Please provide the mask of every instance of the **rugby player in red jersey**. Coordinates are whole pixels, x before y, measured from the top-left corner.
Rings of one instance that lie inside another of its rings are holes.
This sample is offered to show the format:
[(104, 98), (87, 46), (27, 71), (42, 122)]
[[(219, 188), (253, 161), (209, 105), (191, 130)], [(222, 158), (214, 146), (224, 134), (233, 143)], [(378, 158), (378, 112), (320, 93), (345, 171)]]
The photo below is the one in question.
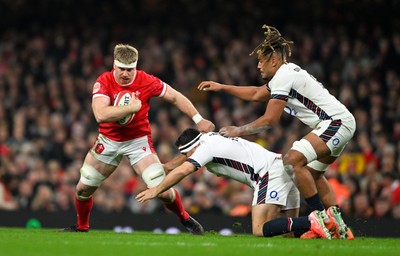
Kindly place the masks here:
[[(92, 107), (95, 118), (99, 125), (99, 134), (95, 144), (88, 153), (80, 170), (81, 176), (76, 188), (76, 197), (75, 201), (77, 213), (77, 225), (59, 230), (65, 232), (88, 231), (90, 215), (93, 205), (93, 194), (103, 181), (115, 171), (123, 157), (127, 157), (135, 173), (142, 177), (148, 187), (153, 187), (159, 184), (165, 177), (164, 169), (154, 149), (151, 137), (151, 132), (148, 114), (150, 108), (149, 101), (152, 97), (158, 97), (174, 105), (184, 113), (193, 119), (200, 131), (207, 132), (214, 130), (214, 124), (200, 115), (189, 99), (158, 78), (137, 69), (138, 51), (130, 45), (124, 44), (117, 44), (114, 49), (114, 62), (113, 69), (100, 75), (97, 79), (93, 87)], [(159, 199), (163, 201), (166, 207), (177, 215), (180, 221), (188, 231), (194, 234), (203, 234), (204, 230), (201, 225), (184, 210), (179, 193), (172, 188), (159, 195)], [(120, 106), (114, 102), (118, 93), (126, 90), (130, 91), (132, 96), (128, 104)], [(121, 124), (120, 120), (130, 115), (134, 115), (133, 119), (129, 119), (129, 122)]]

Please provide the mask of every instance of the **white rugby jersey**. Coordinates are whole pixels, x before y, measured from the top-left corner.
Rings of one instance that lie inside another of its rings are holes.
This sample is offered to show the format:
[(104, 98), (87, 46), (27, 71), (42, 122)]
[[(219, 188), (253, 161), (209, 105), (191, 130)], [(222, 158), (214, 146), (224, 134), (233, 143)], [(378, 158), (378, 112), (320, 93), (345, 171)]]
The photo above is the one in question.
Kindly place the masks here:
[(256, 143), (248, 141), (244, 139), (236, 137), (230, 138), (226, 138), (215, 132), (210, 132), (200, 136), (200, 145), (190, 157), (186, 160), (193, 164), (198, 169), (203, 166), (206, 166), (207, 170), (219, 176), (223, 176), (231, 178), (247, 185), (254, 189), (254, 187), (261, 178), (268, 174), (270, 179), (283, 174), (283, 164), (281, 172), (269, 173), (268, 172), (274, 160), (281, 157), (281, 154), (274, 153), (267, 150)]
[(318, 81), (306, 71), (302, 69), (294, 63), (288, 63), (282, 65), (271, 80), (268, 85), (271, 94), (271, 98), (280, 99), (287, 101), (285, 108), (285, 112), (300, 119), (304, 123), (312, 128), (316, 128), (319, 122), (325, 120), (337, 120), (341, 119), (352, 118), (352, 114), (347, 109), (347, 108), (325, 89), (322, 84)]

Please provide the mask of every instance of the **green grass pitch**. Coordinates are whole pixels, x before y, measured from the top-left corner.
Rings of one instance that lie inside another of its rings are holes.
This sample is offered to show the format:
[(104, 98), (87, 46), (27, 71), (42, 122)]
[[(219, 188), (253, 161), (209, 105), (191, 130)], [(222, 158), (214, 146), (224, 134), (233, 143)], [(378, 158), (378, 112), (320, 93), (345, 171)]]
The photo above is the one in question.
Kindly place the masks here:
[(326, 240), (316, 239), (312, 240), (294, 239), (278, 237), (270, 238), (254, 237), (249, 234), (240, 234), (228, 236), (223, 236), (209, 231), (203, 236), (194, 236), (188, 233), (174, 234), (158, 234), (149, 232), (137, 231), (130, 233), (116, 233), (112, 231), (98, 230), (92, 230), (88, 233), (61, 233), (54, 229), (0, 228), (0, 255), (4, 256), (23, 255), (39, 255), (43, 256), (48, 255), (60, 256), (65, 255), (93, 255), (97, 256), (108, 255), (116, 256), (121, 255), (161, 255), (165, 256), (172, 255), (216, 255), (220, 256), (229, 255), (239, 255), (243, 256), (256, 255), (304, 255), (309, 256), (320, 255), (327, 256), (331, 255), (338, 256), (346, 255), (357, 256), (377, 255), (381, 256), (400, 255), (400, 239), (390, 238), (357, 238), (353, 241), (341, 240)]

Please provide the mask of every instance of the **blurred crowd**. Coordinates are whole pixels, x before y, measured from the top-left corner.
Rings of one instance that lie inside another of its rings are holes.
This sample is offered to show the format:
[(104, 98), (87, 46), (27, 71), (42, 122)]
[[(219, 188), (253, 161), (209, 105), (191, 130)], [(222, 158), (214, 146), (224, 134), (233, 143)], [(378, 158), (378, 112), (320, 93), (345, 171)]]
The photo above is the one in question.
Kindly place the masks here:
[[(98, 75), (112, 68), (113, 47), (117, 43), (130, 43), (139, 50), (138, 68), (159, 77), (192, 100), (203, 116), (213, 121), (218, 129), (227, 125), (241, 125), (252, 121), (264, 113), (266, 104), (241, 101), (223, 93), (207, 93), (198, 91), (196, 87), (203, 80), (212, 80), (227, 84), (248, 85), (263, 85), (257, 66), (257, 59), (248, 55), (263, 38), (262, 23), (277, 27), (285, 38), (294, 41), (290, 61), (298, 64), (314, 76), (356, 116), (357, 132), (345, 151), (326, 173), (344, 213), (349, 218), (387, 217), (400, 219), (400, 23), (395, 11), (400, 5), (395, 1), (317, 1), (305, 6), (293, 1), (291, 9), (273, 1), (175, 1), (172, 5), (158, 0), (138, 1), (100, 1), (86, 0), (72, 4), (66, 1), (39, 0), (27, 5), (22, 1), (4, 1), (0, 7), (3, 19), (10, 22), (0, 25), (0, 210), (67, 211), (74, 209), (75, 186), (80, 176), (79, 169), (88, 150), (96, 140), (97, 126), (91, 110), (91, 97), (92, 87)], [(234, 181), (212, 175), (202, 168), (175, 187), (181, 192), (185, 207), (191, 214), (212, 213), (240, 216), (249, 214), (252, 195), (251, 189)], [(145, 189), (145, 184), (133, 173), (126, 159), (118, 169), (94, 194), (94, 209), (106, 212), (152, 213), (165, 210), (157, 199), (140, 205), (135, 199), (136, 194)], [(179, 153), (173, 144), (182, 130), (195, 124), (174, 107), (155, 98), (151, 103), (150, 119), (155, 147), (161, 161), (166, 163)], [(279, 125), (268, 131), (246, 137), (270, 150), (283, 153), (287, 152), (293, 142), (310, 131), (295, 119), (284, 114)]]

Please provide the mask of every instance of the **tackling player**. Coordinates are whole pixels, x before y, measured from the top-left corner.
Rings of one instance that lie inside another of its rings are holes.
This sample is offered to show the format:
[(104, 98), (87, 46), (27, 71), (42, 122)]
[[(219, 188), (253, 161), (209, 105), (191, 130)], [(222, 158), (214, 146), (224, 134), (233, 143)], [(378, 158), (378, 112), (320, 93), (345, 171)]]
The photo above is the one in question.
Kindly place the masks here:
[[(204, 81), (197, 87), (204, 91), (223, 91), (245, 100), (268, 102), (264, 115), (252, 122), (241, 127), (229, 126), (221, 128), (219, 132), (224, 136), (229, 137), (243, 136), (256, 133), (262, 130), (268, 129), (278, 122), (284, 111), (300, 120), (314, 130), (295, 143), (283, 159), (285, 170), (290, 174), (294, 174), (296, 184), (312, 211), (309, 216), (328, 226), (324, 229), (326, 238), (331, 237), (328, 229), (335, 230), (334, 237), (344, 239), (352, 235), (343, 220), (332, 189), (323, 174), (330, 164), (336, 160), (354, 134), (356, 127), (355, 119), (345, 106), (332, 95), (312, 76), (296, 64), (287, 62), (287, 56), (291, 55), (290, 45), (294, 42), (285, 40), (276, 28), (264, 25), (266, 39), (249, 55), (256, 53), (258, 57), (258, 67), (262, 77), (267, 83), (262, 87), (225, 85), (210, 81)], [(325, 204), (327, 211), (323, 208)]]
[[(287, 223), (299, 215), (300, 197), (299, 192), (291, 178), (284, 170), (281, 155), (269, 151), (257, 144), (238, 137), (226, 138), (214, 132), (204, 134), (195, 129), (189, 128), (180, 135), (176, 142), (180, 152), (187, 157), (172, 159), (173, 164), (168, 167), (173, 169), (159, 185), (139, 193), (136, 198), (141, 202), (154, 198), (171, 188), (185, 177), (205, 165), (207, 170), (217, 175), (231, 178), (249, 186), (254, 190), (252, 206), (252, 231), (254, 235), (268, 237), (298, 230), (309, 230), (311, 225), (307, 218), (297, 221), (293, 227)], [(284, 215), (288, 217), (278, 223), (270, 221), (278, 217), (281, 210)]]
[[(99, 125), (99, 134), (95, 144), (88, 153), (80, 170), (81, 176), (76, 188), (76, 195), (77, 225), (59, 230), (65, 232), (88, 231), (90, 214), (93, 206), (93, 194), (96, 190), (116, 169), (124, 155), (128, 158), (133, 169), (150, 188), (159, 184), (165, 177), (164, 169), (153, 147), (148, 114), (150, 106), (148, 101), (153, 97), (158, 97), (173, 104), (184, 113), (193, 119), (200, 131), (206, 132), (214, 130), (214, 124), (208, 120), (203, 119), (191, 102), (183, 95), (158, 78), (137, 69), (138, 51), (132, 46), (125, 44), (117, 44), (114, 49), (114, 61), (113, 70), (104, 73), (98, 77), (93, 87), (92, 107), (95, 118)], [(159, 195), (165, 206), (177, 215), (182, 224), (193, 234), (203, 234), (203, 227), (184, 210), (179, 193), (175, 189), (170, 189)], [(116, 95), (125, 89), (132, 93), (132, 99), (130, 104), (125, 106), (114, 106)], [(120, 125), (118, 121), (132, 114), (136, 115), (130, 123)]]

